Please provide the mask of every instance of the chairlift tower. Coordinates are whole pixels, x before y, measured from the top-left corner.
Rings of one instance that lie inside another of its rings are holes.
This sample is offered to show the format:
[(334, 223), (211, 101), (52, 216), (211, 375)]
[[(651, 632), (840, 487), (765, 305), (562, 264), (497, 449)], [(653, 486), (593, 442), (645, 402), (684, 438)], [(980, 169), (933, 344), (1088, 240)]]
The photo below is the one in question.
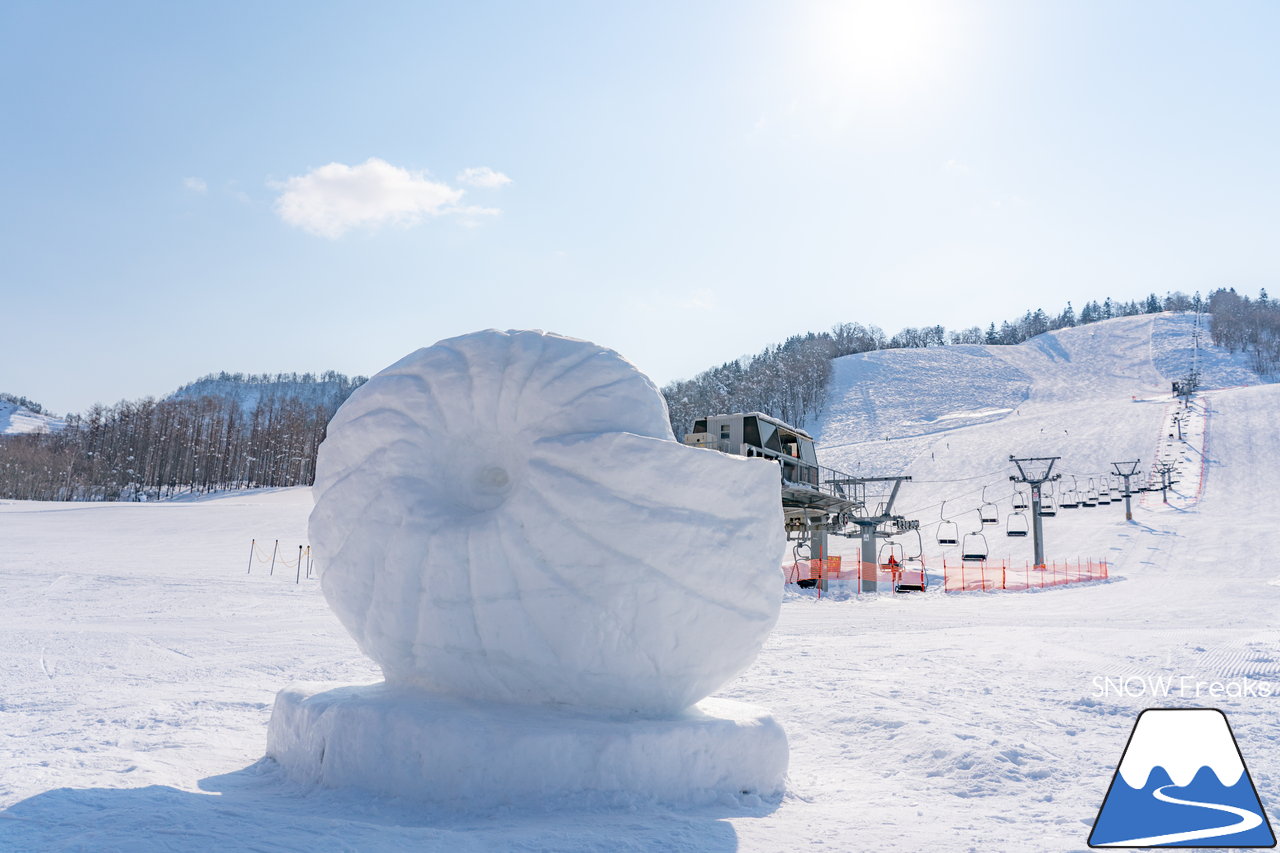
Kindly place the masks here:
[(1124, 479), (1124, 489), (1125, 513), (1126, 521), (1132, 521), (1132, 517), (1130, 501), (1131, 495), (1130, 478), (1136, 475), (1141, 459), (1128, 462), (1115, 462), (1111, 463), (1116, 474)]
[[(910, 476), (851, 478), (828, 481), (835, 487), (849, 487), (853, 496), (866, 507), (871, 506), (866, 500), (866, 485), (872, 483), (892, 483), (892, 489), (887, 499), (879, 504), (874, 515), (854, 515), (848, 518), (849, 523), (858, 526), (861, 543), (861, 562), (863, 566), (877, 563), (877, 538), (886, 538), (895, 534), (918, 528), (918, 521), (909, 521), (905, 517), (893, 515), (893, 507), (902, 482), (912, 480)], [(860, 568), (860, 589), (864, 592), (877, 592), (877, 582), (874, 575), (869, 579)], [(891, 522), (895, 530), (885, 533), (879, 528)]]
[(1044, 457), (1018, 458), (1011, 455), (1010, 460), (1018, 469), (1018, 476), (1009, 476), (1012, 481), (1028, 484), (1031, 492), (1031, 502), (1034, 562), (1037, 567), (1045, 565), (1043, 534), (1041, 511), (1041, 487), (1046, 482), (1058, 479), (1061, 475), (1052, 475), (1053, 464), (1062, 457)]
[(1168, 502), (1167, 491), (1176, 481), (1172, 480), (1172, 475), (1177, 465), (1171, 461), (1161, 461), (1156, 464), (1156, 472), (1161, 476), (1161, 482), (1162, 500), (1166, 505)]
[(1191, 398), (1199, 388), (1200, 375), (1198, 370), (1193, 368), (1188, 374), (1181, 378), (1172, 382), (1172, 389), (1174, 396), (1181, 398), (1181, 405), (1184, 409), (1189, 407)]

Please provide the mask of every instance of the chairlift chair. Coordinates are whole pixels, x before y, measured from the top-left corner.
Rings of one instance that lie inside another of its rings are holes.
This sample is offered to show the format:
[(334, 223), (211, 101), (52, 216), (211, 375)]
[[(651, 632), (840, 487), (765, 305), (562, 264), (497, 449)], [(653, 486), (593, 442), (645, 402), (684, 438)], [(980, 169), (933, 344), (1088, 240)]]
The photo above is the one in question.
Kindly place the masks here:
[(1052, 517), (1056, 516), (1057, 510), (1057, 503), (1052, 493), (1045, 491), (1042, 495), (1039, 515), (1042, 517)]
[(1029, 529), (1027, 519), (1024, 513), (1019, 511), (1013, 513), (1008, 516), (1006, 530), (1006, 535), (1010, 537), (1027, 537)]
[(1075, 488), (1064, 490), (1059, 506), (1064, 509), (1074, 509), (1079, 507), (1079, 496)]
[[(878, 564), (883, 567), (893, 565), (900, 567), (904, 561), (904, 551), (903, 547), (900, 543), (893, 541), (886, 541), (881, 547), (878, 554)], [(888, 561), (893, 560), (892, 564)]]
[(923, 592), (927, 590), (927, 576), (922, 566), (919, 571), (919, 577), (918, 581), (914, 579), (908, 581), (904, 580), (896, 584), (895, 589), (898, 593), (905, 592)]
[(936, 540), (939, 545), (956, 545), (959, 541), (959, 528), (956, 522), (947, 520), (944, 514), (946, 501), (944, 501), (940, 510), (940, 522), (936, 534)]
[(1098, 505), (1109, 505), (1111, 501), (1109, 485), (1105, 477), (1095, 491), (1096, 500)]
[(988, 543), (984, 535), (980, 530), (965, 534), (961, 557), (963, 562), (985, 562), (989, 553)]
[(1027, 494), (1023, 490), (1015, 489), (1014, 492), (1012, 506), (1014, 510), (1025, 510), (1029, 506)]
[(896, 592), (926, 591), (927, 585), (927, 576), (923, 561), (923, 541), (918, 529), (915, 530), (917, 547), (914, 554), (906, 556), (903, 565), (913, 563), (918, 564), (918, 583), (916, 578), (907, 579), (905, 571), (900, 571), (895, 589)]
[(979, 509), (979, 513), (981, 524), (986, 525), (995, 525), (999, 523), (998, 510), (995, 504), (986, 500), (984, 486), (983, 491), (983, 502)]

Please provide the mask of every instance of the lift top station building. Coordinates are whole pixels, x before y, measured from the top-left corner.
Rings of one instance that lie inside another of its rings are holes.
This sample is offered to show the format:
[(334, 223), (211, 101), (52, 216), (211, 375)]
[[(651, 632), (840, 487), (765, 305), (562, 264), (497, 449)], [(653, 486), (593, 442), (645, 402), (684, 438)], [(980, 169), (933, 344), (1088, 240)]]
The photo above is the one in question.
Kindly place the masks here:
[[(760, 412), (708, 416), (695, 420), (692, 432), (684, 436), (685, 444), (736, 455), (769, 459), (779, 463), (782, 502), (788, 539), (808, 545), (810, 558), (828, 557), (827, 537), (831, 534), (862, 539), (862, 563), (876, 563), (876, 540), (919, 527), (917, 523), (891, 513), (900, 483), (908, 477), (876, 478), (859, 478), (819, 465), (813, 438), (807, 432)], [(892, 483), (892, 493), (870, 509), (865, 491), (868, 483)]]

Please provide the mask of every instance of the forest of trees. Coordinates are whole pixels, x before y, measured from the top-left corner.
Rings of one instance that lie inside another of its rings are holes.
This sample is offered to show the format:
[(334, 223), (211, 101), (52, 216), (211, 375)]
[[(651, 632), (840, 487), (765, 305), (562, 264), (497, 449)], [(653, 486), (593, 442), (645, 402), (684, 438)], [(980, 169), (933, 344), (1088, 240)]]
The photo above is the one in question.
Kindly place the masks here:
[(694, 418), (710, 414), (741, 411), (762, 411), (793, 424), (803, 423), (821, 408), (831, 371), (831, 361), (838, 353), (833, 335), (808, 333), (790, 338), (783, 344), (769, 347), (751, 358), (732, 361), (703, 372), (691, 380), (671, 383), (663, 389), (672, 422), (677, 431), (677, 438), (690, 430)]
[[(803, 428), (822, 410), (831, 371), (830, 360), (844, 355), (883, 349), (969, 344), (1013, 345), (1049, 331), (1119, 317), (1166, 311), (1205, 310), (1206, 304), (1198, 293), (1192, 296), (1175, 291), (1162, 298), (1152, 294), (1142, 301), (1122, 302), (1110, 299), (1086, 302), (1078, 313), (1069, 301), (1061, 312), (1051, 315), (1040, 309), (1025, 312), (1022, 317), (995, 324), (950, 332), (941, 325), (905, 328), (890, 337), (877, 326), (854, 323), (839, 323), (828, 333), (810, 333), (792, 337), (785, 343), (704, 371), (691, 379), (673, 382), (662, 389), (669, 407), (673, 431), (679, 437), (690, 431), (694, 419), (705, 415), (758, 410)], [(1277, 337), (1268, 338), (1275, 346)]]
[[(205, 378), (219, 381), (222, 394), (125, 401), (110, 407), (95, 406), (83, 415), (70, 415), (63, 430), (3, 437), (0, 441), (0, 498), (43, 500), (125, 500), (156, 499), (189, 492), (310, 484), (313, 480), (316, 451), (332, 414), (361, 381), (336, 374), (246, 378), (224, 375)], [(315, 394), (315, 387), (323, 381), (337, 387), (337, 393)], [(253, 395), (234, 392), (256, 384)]]
[(7, 393), (0, 392), (0, 402), (9, 403), (28, 410), (36, 414), (46, 414), (44, 408), (39, 404), (27, 398)]
[(1209, 295), (1208, 308), (1212, 315), (1211, 334), (1213, 343), (1233, 351), (1249, 353), (1254, 370), (1264, 374), (1280, 373), (1280, 304), (1270, 299), (1264, 288), (1257, 299), (1241, 296), (1233, 289), (1220, 289)]

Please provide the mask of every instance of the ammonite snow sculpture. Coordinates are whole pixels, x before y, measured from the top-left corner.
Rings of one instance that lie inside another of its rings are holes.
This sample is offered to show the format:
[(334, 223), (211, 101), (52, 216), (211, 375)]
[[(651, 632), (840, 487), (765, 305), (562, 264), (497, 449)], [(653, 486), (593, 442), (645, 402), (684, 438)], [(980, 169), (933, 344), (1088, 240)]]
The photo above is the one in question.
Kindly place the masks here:
[(673, 439), (662, 396), (647, 378), (615, 352), (591, 343), (539, 332), (490, 330), (447, 340), (407, 356), (357, 390), (334, 417), (319, 454), (311, 529), (325, 596), (364, 652), (381, 665), (388, 681), (476, 699), (656, 712), (681, 710), (717, 689), (752, 661), (779, 613), (779, 562), (784, 545), (776, 466), (681, 445)]

